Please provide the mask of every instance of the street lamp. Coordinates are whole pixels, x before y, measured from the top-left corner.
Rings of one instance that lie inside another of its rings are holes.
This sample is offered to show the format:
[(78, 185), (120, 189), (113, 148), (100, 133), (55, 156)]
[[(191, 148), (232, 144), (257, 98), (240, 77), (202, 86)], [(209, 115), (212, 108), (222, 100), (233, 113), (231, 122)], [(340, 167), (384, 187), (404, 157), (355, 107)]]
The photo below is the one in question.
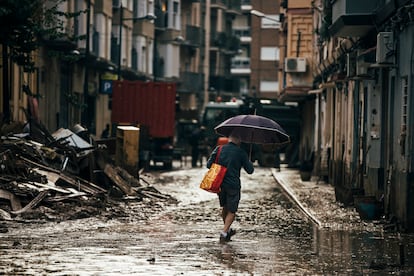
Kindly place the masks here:
[(270, 21), (272, 21), (278, 23), (277, 26), (277, 28), (281, 29), (281, 24), (280, 20), (270, 17), (264, 14), (264, 13), (257, 10), (252, 10), (251, 9), (250, 14), (256, 16), (260, 18), (264, 18)]
[(251, 10), (250, 12), (251, 14), (256, 16), (259, 17), (265, 17), (265, 14), (259, 11), (255, 10)]
[(135, 21), (142, 20), (152, 20), (156, 19), (156, 16), (153, 14), (147, 14), (147, 15), (143, 17), (131, 18), (124, 18), (123, 15), (123, 7), (121, 2), (120, 9), (120, 13), (119, 32), (119, 38), (118, 57), (118, 67), (117, 72), (118, 80), (122, 79), (121, 78), (121, 70), (122, 50), (122, 34), (123, 22), (126, 20), (131, 20)]

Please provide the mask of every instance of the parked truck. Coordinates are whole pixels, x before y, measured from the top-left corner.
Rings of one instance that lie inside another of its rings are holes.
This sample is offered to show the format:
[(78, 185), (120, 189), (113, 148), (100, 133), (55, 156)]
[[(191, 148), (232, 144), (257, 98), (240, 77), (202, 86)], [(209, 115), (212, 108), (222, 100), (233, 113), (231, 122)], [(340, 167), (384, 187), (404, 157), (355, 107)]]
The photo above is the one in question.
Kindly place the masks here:
[(129, 81), (124, 81), (114, 81), (113, 85), (112, 104), (112, 123), (115, 125), (130, 125), (139, 126), (140, 130), (139, 143), (140, 166), (147, 168), (152, 160), (154, 164), (162, 163), (165, 169), (169, 169), (172, 167), (173, 155), (174, 148), (173, 148), (175, 129), (175, 115), (176, 83)]

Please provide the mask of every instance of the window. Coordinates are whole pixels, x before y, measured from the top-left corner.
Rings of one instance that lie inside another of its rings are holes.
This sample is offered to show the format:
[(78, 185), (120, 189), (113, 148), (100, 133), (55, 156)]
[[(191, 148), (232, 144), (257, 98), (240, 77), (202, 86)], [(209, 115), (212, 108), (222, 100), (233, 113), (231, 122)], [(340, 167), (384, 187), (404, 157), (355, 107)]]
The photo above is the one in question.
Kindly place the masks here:
[(171, 26), (175, 29), (180, 29), (180, 19), (179, 4), (178, 2), (174, 2), (173, 5), (173, 26)]
[(280, 52), (278, 47), (262, 47), (261, 50), (261, 60), (266, 61), (279, 61), (280, 57), (280, 55), (279, 57)]
[(279, 91), (279, 85), (278, 81), (261, 81), (260, 84), (260, 91), (261, 93), (266, 92), (275, 92)]

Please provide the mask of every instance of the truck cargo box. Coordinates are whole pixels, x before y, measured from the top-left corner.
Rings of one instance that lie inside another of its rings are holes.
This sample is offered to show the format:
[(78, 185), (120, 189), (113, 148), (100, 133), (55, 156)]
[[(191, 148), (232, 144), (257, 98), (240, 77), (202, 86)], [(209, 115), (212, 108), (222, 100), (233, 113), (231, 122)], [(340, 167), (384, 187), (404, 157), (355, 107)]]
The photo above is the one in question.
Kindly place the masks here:
[(151, 137), (162, 138), (173, 137), (175, 129), (175, 109), (176, 87), (175, 83), (150, 82), (134, 81), (114, 81), (112, 100), (112, 122), (119, 124), (125, 123), (142, 125), (147, 127)]

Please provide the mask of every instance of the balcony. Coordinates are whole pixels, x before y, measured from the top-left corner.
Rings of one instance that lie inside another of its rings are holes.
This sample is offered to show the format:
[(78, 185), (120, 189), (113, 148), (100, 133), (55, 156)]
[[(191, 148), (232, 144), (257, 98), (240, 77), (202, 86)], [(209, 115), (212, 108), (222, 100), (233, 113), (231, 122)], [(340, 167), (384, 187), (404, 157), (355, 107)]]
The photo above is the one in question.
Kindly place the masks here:
[(225, 54), (233, 55), (238, 53), (237, 52), (240, 48), (240, 39), (238, 36), (230, 35), (224, 32), (213, 32), (212, 31), (210, 44), (212, 48), (211, 50), (217, 50), (217, 48), (223, 50), (221, 51)]
[(372, 0), (368, 1), (352, 0), (337, 0), (332, 2), (332, 24), (329, 28), (329, 32), (334, 36), (341, 37), (362, 37), (375, 27), (374, 22), (375, 24), (374, 17), (375, 13), (379, 8), (383, 2), (383, 0)]
[(232, 15), (237, 15), (241, 14), (241, 0), (227, 0), (225, 1), (227, 5), (226, 13)]
[(233, 35), (234, 35), (240, 38), (240, 42), (243, 43), (250, 43), (251, 41), (251, 32), (249, 28), (250, 27), (235, 27), (233, 30)]
[(211, 47), (220, 48), (224, 47), (225, 43), (226, 35), (226, 33), (222, 32), (216, 32), (212, 31), (211, 33), (210, 40), (210, 45)]
[(238, 94), (240, 89), (239, 78), (234, 77), (227, 77), (219, 75), (210, 75), (209, 82), (209, 86), (219, 93), (227, 92), (234, 93)]
[(250, 62), (250, 58), (246, 57), (237, 57), (232, 59), (231, 70), (231, 74), (234, 75), (248, 75), (251, 73)]
[(211, 0), (211, 8), (216, 8), (225, 9), (226, 7), (225, 0)]
[(249, 11), (249, 13), (251, 9), (252, 11), (252, 7), (251, 0), (241, 0), (241, 10), (244, 11)]
[[(111, 3), (110, 1), (98, 0), (96, 0), (95, 3), (94, 10), (95, 14), (100, 14), (98, 13), (107, 14), (112, 14), (113, 3)], [(113, 4), (117, 4), (118, 6), (113, 6), (116, 8), (120, 6), (119, 3), (115, 3)]]
[(135, 20), (137, 21), (133, 21), (133, 36), (138, 36), (136, 35), (143, 36), (153, 39), (151, 38), (154, 38), (154, 29), (155, 27), (153, 21), (149, 20)]
[(204, 79), (204, 75), (205, 74), (186, 71), (181, 71), (180, 74), (180, 80), (178, 86), (178, 92), (183, 93), (203, 93), (204, 90), (203, 85)]
[(195, 26), (190, 25), (186, 25), (185, 30), (185, 41), (182, 45), (197, 48), (204, 44), (204, 32), (202, 28)]
[(164, 30), (168, 25), (167, 17), (167, 13), (159, 9), (155, 9), (155, 17), (156, 15), (155, 24), (155, 28), (158, 29)]

